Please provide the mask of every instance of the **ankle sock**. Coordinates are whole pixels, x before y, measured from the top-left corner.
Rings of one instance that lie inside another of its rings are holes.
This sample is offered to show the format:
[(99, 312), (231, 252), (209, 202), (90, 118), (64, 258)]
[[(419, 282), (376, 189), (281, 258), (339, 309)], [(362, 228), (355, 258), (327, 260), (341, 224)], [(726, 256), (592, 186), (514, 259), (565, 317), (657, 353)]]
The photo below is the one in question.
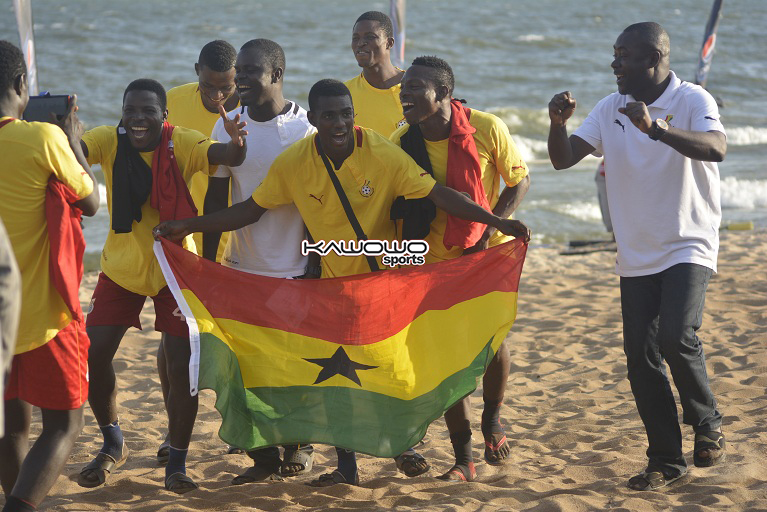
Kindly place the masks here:
[(14, 496), (8, 496), (5, 504), (1, 512), (22, 512), (35, 511), (38, 509), (30, 503)]
[(340, 448), (336, 448), (336, 451), (338, 459), (338, 470), (346, 479), (350, 483), (354, 482), (357, 471), (356, 454), (355, 452)]
[(169, 452), (169, 458), (165, 473), (166, 478), (175, 473), (181, 473), (186, 474), (185, 463), (188, 449), (177, 449), (170, 445)]
[(504, 432), (500, 422), (500, 410), (502, 403), (501, 401), (492, 401), (484, 400), (484, 406), (481, 419), (481, 430), (485, 439), (489, 439), (494, 433), (502, 433)]
[(456, 459), (455, 465), (461, 467), (466, 470), (465, 473), (468, 473), (469, 468), (473, 463), (472, 449), (471, 442), (472, 434), (470, 430), (456, 433), (450, 435), (450, 440), (453, 447)]
[(105, 426), (99, 426), (104, 439), (103, 445), (100, 451), (112, 457), (116, 460), (120, 459), (122, 455), (122, 449), (124, 441), (123, 435), (120, 428), (119, 419), (114, 422)]

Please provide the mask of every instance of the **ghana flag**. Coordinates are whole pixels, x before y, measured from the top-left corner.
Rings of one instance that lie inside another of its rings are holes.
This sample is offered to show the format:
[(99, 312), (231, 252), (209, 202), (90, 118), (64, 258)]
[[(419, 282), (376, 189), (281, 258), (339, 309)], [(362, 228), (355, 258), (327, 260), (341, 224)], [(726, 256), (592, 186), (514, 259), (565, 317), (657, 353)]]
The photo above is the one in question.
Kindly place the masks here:
[(516, 315), (518, 285), (527, 245), (517, 240), (480, 252), (437, 264), (333, 279), (297, 280), (264, 277), (230, 269), (203, 259), (166, 240), (155, 243), (155, 251), (168, 283), (189, 326), (192, 355), (190, 362), (191, 394), (202, 388), (216, 391), (216, 407), (223, 419), (218, 435), (230, 445), (248, 449), (280, 444), (323, 443), (381, 457), (394, 457), (421, 441), (429, 424), (473, 390), (512, 325)]

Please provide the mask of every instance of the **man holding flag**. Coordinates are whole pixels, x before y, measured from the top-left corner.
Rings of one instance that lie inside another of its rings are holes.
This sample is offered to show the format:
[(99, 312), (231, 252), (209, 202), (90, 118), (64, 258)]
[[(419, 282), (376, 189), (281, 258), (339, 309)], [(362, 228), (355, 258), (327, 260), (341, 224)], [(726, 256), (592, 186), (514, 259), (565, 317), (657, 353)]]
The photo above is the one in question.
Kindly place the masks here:
[[(495, 216), (458, 192), (438, 184), (401, 150), (373, 130), (354, 126), (354, 109), (348, 88), (341, 82), (328, 79), (316, 82), (309, 94), (309, 120), (318, 130), (317, 134), (296, 143), (277, 157), (264, 181), (247, 200), (215, 214), (159, 224), (155, 230), (155, 236), (178, 240), (195, 231), (212, 232), (236, 229), (257, 221), (269, 209), (291, 203), (296, 205), (314, 241), (367, 240), (393, 241), (396, 236), (394, 223), (389, 219), (389, 209), (397, 196), (412, 198), (428, 197), (439, 207), (458, 217), (493, 226), (503, 233), (529, 240), (529, 230), (522, 222)], [(381, 262), (380, 257), (346, 256), (332, 252), (322, 259), (322, 277), (341, 277), (364, 273), (377, 269)], [(323, 486), (338, 483), (358, 483), (355, 454), (339, 448), (339, 466), (337, 470), (321, 477), (316, 483)], [(386, 455), (395, 457), (410, 446), (403, 446), (400, 450)], [(348, 204), (351, 214), (344, 207), (344, 198)], [(356, 221), (359, 229), (352, 227)]]
[[(503, 122), (496, 116), (462, 106), (461, 102), (452, 97), (455, 79), (450, 65), (438, 57), (417, 57), (403, 79), (400, 97), (408, 124), (392, 134), (391, 140), (402, 147), (420, 166), (430, 172), (438, 183), (471, 195), (472, 199), (502, 218), (510, 218), (526, 194), (530, 181), (528, 170)], [(432, 207), (432, 221), (424, 220), (418, 234), (407, 217), (403, 222), (403, 236), (423, 238), (430, 244), (426, 263), (445, 261), (501, 244), (510, 239), (491, 227), (465, 225), (460, 220)], [(510, 367), (509, 348), (504, 340), (489, 366), (483, 380), (483, 409), (481, 429), (485, 442), (485, 461), (499, 466), (511, 451), (499, 418)], [(445, 417), (456, 459), (455, 464), (441, 479), (472, 481), (475, 477), (471, 440), (468, 397), (448, 410)], [(500, 179), (507, 187), (500, 193)], [(468, 168), (469, 179), (463, 177)]]

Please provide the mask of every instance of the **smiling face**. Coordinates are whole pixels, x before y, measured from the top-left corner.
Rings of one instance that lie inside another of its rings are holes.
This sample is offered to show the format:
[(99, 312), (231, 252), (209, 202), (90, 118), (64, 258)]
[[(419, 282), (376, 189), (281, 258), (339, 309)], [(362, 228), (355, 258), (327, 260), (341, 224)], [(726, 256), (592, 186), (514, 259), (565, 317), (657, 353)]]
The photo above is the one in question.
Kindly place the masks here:
[(449, 95), (446, 87), (437, 85), (434, 79), (433, 72), (430, 67), (414, 65), (407, 69), (402, 81), (400, 96), (404, 116), (409, 125), (419, 124), (439, 112), (443, 102)]
[(246, 106), (253, 107), (259, 106), (272, 97), (276, 81), (271, 66), (266, 63), (263, 55), (255, 48), (247, 48), (239, 51), (235, 67), (235, 80), (241, 103)]
[(343, 96), (321, 96), (317, 99), (315, 109), (308, 112), (308, 119), (317, 129), (317, 134), (320, 144), (327, 155), (335, 161), (344, 159), (352, 153), (354, 141), (354, 111), (351, 96), (345, 95)]
[(164, 122), (167, 118), (167, 110), (163, 110), (160, 104), (160, 100), (154, 92), (142, 90), (131, 90), (125, 96), (122, 112), (122, 121), (132, 146), (139, 151), (145, 152), (154, 150), (160, 141)]
[(374, 66), (382, 62), (387, 62), (390, 58), (390, 50), (393, 46), (394, 42), (394, 38), (387, 38), (385, 32), (378, 21), (362, 20), (355, 24), (353, 30), (351, 47), (359, 66), (364, 68)]
[(224, 105), (226, 101), (230, 98), (235, 91), (235, 72), (234, 68), (224, 72), (215, 71), (204, 65), (195, 64), (198, 80), (198, 86), (200, 91), (203, 104), (208, 111), (217, 113), (219, 105)]
[(641, 36), (636, 32), (623, 32), (617, 39), (614, 46), (614, 59), (611, 64), (620, 94), (631, 95), (637, 98), (637, 94), (653, 86), (653, 71), (650, 48), (641, 40)]

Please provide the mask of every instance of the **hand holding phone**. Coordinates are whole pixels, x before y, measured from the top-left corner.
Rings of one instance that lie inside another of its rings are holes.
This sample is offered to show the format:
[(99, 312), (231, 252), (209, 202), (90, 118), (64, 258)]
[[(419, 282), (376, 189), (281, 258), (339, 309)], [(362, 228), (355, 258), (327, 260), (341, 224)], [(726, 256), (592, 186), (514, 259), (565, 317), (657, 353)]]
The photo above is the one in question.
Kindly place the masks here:
[(68, 107), (63, 116), (59, 116), (54, 112), (49, 113), (49, 122), (57, 125), (63, 130), (71, 144), (74, 144), (79, 147), (80, 140), (84, 132), (84, 128), (76, 113), (79, 108), (76, 103), (77, 99), (76, 95), (69, 96)]
[(61, 119), (67, 114), (70, 104), (71, 96), (67, 95), (48, 95), (46, 96), (30, 96), (27, 106), (23, 114), (23, 119), (26, 121), (51, 122), (51, 113), (55, 114), (57, 119)]

